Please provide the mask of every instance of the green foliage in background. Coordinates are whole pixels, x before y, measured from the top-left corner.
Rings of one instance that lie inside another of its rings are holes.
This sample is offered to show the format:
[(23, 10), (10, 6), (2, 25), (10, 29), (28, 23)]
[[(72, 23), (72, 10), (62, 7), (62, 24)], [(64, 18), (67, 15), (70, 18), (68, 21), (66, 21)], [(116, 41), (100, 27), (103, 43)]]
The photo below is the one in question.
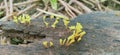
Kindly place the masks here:
[(43, 0), (43, 1), (46, 7), (46, 4), (47, 6), (49, 2), (50, 2), (52, 9), (57, 10), (57, 0)]
[(0, 16), (5, 12), (0, 11)]
[(57, 0), (50, 0), (51, 6), (54, 10), (57, 10)]

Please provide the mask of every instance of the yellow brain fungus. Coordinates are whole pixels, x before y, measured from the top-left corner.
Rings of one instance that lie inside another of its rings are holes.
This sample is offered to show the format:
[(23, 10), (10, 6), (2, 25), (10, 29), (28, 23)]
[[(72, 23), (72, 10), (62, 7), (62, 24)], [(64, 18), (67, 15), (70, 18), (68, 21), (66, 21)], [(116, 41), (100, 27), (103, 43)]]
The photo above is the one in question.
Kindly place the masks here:
[(22, 16), (18, 16), (18, 19), (21, 23), (21, 20)]
[(69, 29), (71, 30), (75, 30), (75, 26), (70, 26)]
[(61, 17), (56, 17), (57, 20), (61, 19), (59, 18)]
[[(57, 23), (58, 24), (60, 17), (56, 17), (55, 20), (51, 26), (52, 28), (56, 28)], [(62, 18), (63, 20), (63, 22), (66, 28), (68, 28), (68, 26), (69, 22), (70, 22), (68, 18)], [(46, 27), (48, 27), (49, 23), (47, 22), (46, 21), (46, 16), (43, 16), (43, 21)], [(50, 18), (51, 21), (55, 16), (54, 15), (50, 15), (49, 19)]]
[(48, 28), (49, 23), (46, 22), (45, 19), (46, 21), (46, 16), (43, 16), (43, 21), (46, 27)]
[(70, 39), (68, 43), (66, 43), (66, 46), (69, 46), (76, 41), (74, 39), (73, 40), (72, 38), (71, 41)]
[(25, 22), (29, 24), (30, 24), (30, 17), (27, 13), (26, 16)]
[(81, 32), (83, 27), (82, 26), (81, 24), (77, 22), (76, 25), (75, 31), (76, 33), (77, 34)]
[(42, 43), (45, 48), (48, 48), (48, 43), (49, 42), (45, 41)]
[(68, 28), (68, 25), (70, 21), (66, 19), (63, 19), (63, 22), (66, 28)]
[(18, 20), (16, 16), (13, 16), (13, 22), (14, 22), (18, 24)]
[(24, 14), (22, 15), (21, 15), (17, 17), (18, 16), (13, 16), (13, 21), (16, 23), (21, 22), (19, 23), (26, 24), (30, 24), (30, 16), (28, 14)]
[(87, 33), (84, 31), (80, 33), (77, 39), (78, 43), (81, 39), (81, 38)]
[[(66, 18), (62, 19), (63, 22), (66, 28), (70, 28), (68, 29), (73, 31), (72, 35), (71, 35), (64, 39), (59, 39), (59, 44), (62, 46), (69, 46), (75, 42), (79, 42), (86, 33), (86, 32), (82, 30), (84, 28), (82, 26), (78, 21), (75, 26), (72, 26), (68, 27), (69, 22), (70, 23), (69, 19), (64, 19)], [(53, 28), (55, 28), (57, 23), (58, 23), (60, 18), (58, 17), (56, 17), (55, 22), (50, 26)], [(43, 20), (44, 22), (47, 27), (48, 27), (48, 23), (45, 21), (46, 17), (45, 15), (43, 18)], [(55, 17), (51, 15), (50, 18), (51, 19)], [(53, 45), (50, 41), (50, 46), (52, 46)]]
[(50, 19), (53, 19), (55, 17), (52, 15), (50, 15)]
[(68, 41), (75, 38), (75, 31), (73, 31), (73, 34), (68, 37)]
[(51, 26), (53, 28), (55, 28), (57, 23), (59, 22), (59, 17), (57, 17), (55, 21)]
[(42, 43), (45, 48), (53, 47), (53, 42), (51, 41), (49, 42), (46, 41), (42, 42)]
[(67, 39), (62, 40), (64, 39), (59, 39), (59, 42), (61, 46), (65, 45)]
[(69, 39), (63, 39), (65, 40), (59, 39), (60, 45), (63, 46), (68, 46), (75, 42), (75, 40), (73, 39), (67, 40)]
[(43, 22), (46, 18), (46, 16), (43, 16)]
[(67, 38), (66, 46), (68, 46), (72, 44), (74, 41), (75, 43), (75, 31), (72, 32), (74, 33)]
[[(55, 22), (50, 26), (53, 28), (55, 28), (57, 23), (59, 22), (59, 18), (58, 16), (55, 20)], [(49, 23), (47, 22), (46, 21), (46, 16), (43, 16), (43, 21), (46, 27), (48, 28)], [(51, 21), (54, 17), (53, 15), (50, 15), (50, 16)]]
[(63, 40), (61, 39), (59, 39), (59, 42), (62, 47), (63, 44)]
[(63, 45), (64, 45), (67, 39), (65, 38), (63, 41)]
[(20, 21), (21, 21), (22, 24), (26, 23), (25, 22), (25, 15), (23, 14)]
[(62, 45), (69, 46), (73, 43), (75, 42), (79, 42), (86, 33), (85, 31), (82, 31), (82, 27), (83, 28), (81, 24), (77, 22), (76, 24), (77, 25), (73, 27), (74, 31), (73, 31), (72, 35), (70, 35), (67, 39), (61, 40), (63, 39), (58, 40), (60, 41), (60, 45), (61, 45), (64, 46)]
[(54, 46), (53, 45), (53, 42), (50, 41), (50, 47)]

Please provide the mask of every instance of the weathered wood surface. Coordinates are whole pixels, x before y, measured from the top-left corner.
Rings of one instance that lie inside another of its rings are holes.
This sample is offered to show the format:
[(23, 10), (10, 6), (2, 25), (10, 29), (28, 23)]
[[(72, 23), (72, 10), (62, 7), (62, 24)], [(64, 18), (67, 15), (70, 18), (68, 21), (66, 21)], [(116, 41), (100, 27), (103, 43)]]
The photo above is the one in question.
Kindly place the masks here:
[[(50, 29), (44, 30), (47, 28), (44, 28), (43, 23), (41, 20), (36, 20), (40, 22), (34, 22), (38, 24), (38, 23), (42, 25), (36, 25), (39, 27), (37, 27), (33, 25), (30, 26), (32, 27), (27, 27), (27, 30), (25, 26), (25, 28), (21, 28), (22, 26), (17, 29), (18, 27), (16, 25), (10, 24), (13, 22), (11, 22), (7, 24), (4, 23), (4, 26), (1, 22), (2, 26), (1, 25), (2, 29), (7, 30), (14, 30), (21, 31), (23, 33), (28, 33), (32, 32), (31, 36), (32, 34), (36, 35), (41, 36), (37, 34), (42, 34), (46, 35), (47, 38), (41, 39), (37, 42), (29, 44), (25, 46), (19, 45), (4, 45), (6, 46), (0, 45), (0, 55), (120, 55), (120, 12), (118, 11), (114, 12), (95, 12), (87, 14), (81, 15), (80, 15), (75, 19), (71, 21), (70, 25), (74, 25), (76, 22), (80, 22), (83, 25), (84, 29), (87, 33), (79, 43), (76, 43), (66, 48), (67, 47), (60, 47), (58, 41), (59, 41), (58, 39), (63, 36), (67, 36), (63, 34), (67, 34), (65, 30), (66, 29), (61, 28), (63, 25), (61, 26), (59, 25), (60, 28), (57, 28), (59, 30), (54, 29)], [(41, 45), (41, 41), (43, 41), (44, 40), (52, 40), (55, 44), (56, 45), (52, 48), (46, 49)], [(41, 30), (40, 28), (41, 26)], [(13, 28), (17, 28), (15, 29)], [(60, 34), (61, 32), (62, 34)]]

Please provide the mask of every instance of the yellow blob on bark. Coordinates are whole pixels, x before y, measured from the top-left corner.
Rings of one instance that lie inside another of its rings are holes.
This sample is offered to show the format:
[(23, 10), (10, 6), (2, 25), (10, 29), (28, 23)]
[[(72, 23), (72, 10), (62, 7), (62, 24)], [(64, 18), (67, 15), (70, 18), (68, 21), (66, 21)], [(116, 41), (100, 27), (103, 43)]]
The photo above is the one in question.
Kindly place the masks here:
[(42, 43), (45, 48), (48, 48), (48, 43), (49, 42), (45, 41)]
[(62, 47), (63, 44), (63, 40), (61, 39), (59, 39), (59, 42)]
[(50, 41), (50, 47), (54, 46), (53, 45), (53, 42)]

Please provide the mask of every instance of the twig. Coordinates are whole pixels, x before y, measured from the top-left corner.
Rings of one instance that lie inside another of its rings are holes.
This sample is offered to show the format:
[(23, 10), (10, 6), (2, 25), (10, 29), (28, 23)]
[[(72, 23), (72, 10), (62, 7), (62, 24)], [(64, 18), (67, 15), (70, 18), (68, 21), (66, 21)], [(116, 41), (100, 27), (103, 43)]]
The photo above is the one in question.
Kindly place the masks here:
[[(28, 7), (23, 10), (21, 10), (20, 13), (19, 11), (17, 15), (19, 15), (28, 10), (35, 6), (37, 4), (34, 4)], [(1, 19), (0, 20), (1, 21), (7, 21), (7, 17), (8, 18), (14, 15), (15, 14), (10, 14), (6, 16)]]
[(81, 0), (84, 2), (90, 5), (91, 5), (92, 9), (93, 8), (95, 7), (93, 3), (89, 2), (89, 0)]
[[(73, 7), (69, 5), (72, 4), (72, 0), (70, 0), (68, 4), (65, 2), (68, 6), (70, 9), (79, 14), (81, 14), (83, 13)], [(63, 7), (59, 8), (61, 9), (65, 8)]]
[(68, 4), (68, 7), (75, 12), (79, 14), (82, 14), (82, 12), (81, 12)]
[[(38, 0), (30, 0), (32, 1), (27, 1), (18, 3), (14, 3), (13, 6), (17, 6), (29, 4), (35, 2), (40, 1)], [(4, 6), (0, 6), (0, 9), (4, 9), (6, 7)]]
[(93, 0), (88, 0), (91, 2), (95, 4), (95, 1)]
[[(44, 12), (40, 12), (37, 14), (32, 16), (32, 18), (36, 18), (42, 14)], [(47, 6), (44, 6), (46, 7), (42, 10), (47, 10)]]
[(120, 2), (116, 0), (111, 0), (114, 2), (118, 4), (120, 4)]
[(92, 12), (92, 10), (90, 9), (82, 3), (81, 2), (76, 0), (71, 0), (76, 4), (77, 4), (87, 13)]
[(28, 10), (34, 7), (35, 6), (37, 5), (35, 4), (33, 4), (23, 10), (20, 11), (20, 13), (19, 11), (17, 15), (19, 15)]
[(71, 18), (73, 18), (72, 14), (70, 14), (68, 10), (65, 8), (65, 10), (70, 17), (71, 15)]
[(6, 16), (10, 15), (9, 14), (8, 5), (7, 4), (7, 0), (4, 0), (6, 12)]
[(18, 13), (20, 11), (17, 7), (13, 7), (13, 9), (15, 9)]
[(11, 17), (13, 14), (10, 14), (6, 16), (1, 19), (0, 20), (1, 21), (7, 21), (7, 18)]
[[(61, 0), (58, 0), (62, 5), (65, 6), (66, 10), (69, 10), (67, 12), (70, 12), (70, 14), (68, 13), (71, 17), (76, 17), (76, 15), (71, 11), (71, 9), (69, 9), (68, 5), (64, 1)], [(71, 14), (71, 15), (70, 14)]]
[[(33, 17), (36, 18), (42, 14), (44, 12), (39, 12), (38, 14)], [(44, 10), (46, 10), (45, 8)]]
[(10, 14), (14, 13), (13, 12), (13, 0), (9, 0), (10, 4)]
[(100, 2), (97, 0), (96, 0), (96, 4), (99, 10), (102, 11), (102, 9), (100, 5)]
[(109, 8), (104, 6), (104, 5), (101, 4), (101, 7), (106, 11), (111, 11), (113, 10)]
[(0, 6), (3, 6), (4, 5), (4, 1), (3, 0), (0, 4)]
[(40, 0), (29, 0), (31, 1), (27, 1), (19, 3), (15, 3), (14, 6), (24, 5), (29, 4)]
[(84, 12), (84, 10), (80, 7), (78, 5), (78, 9), (82, 12)]
[[(59, 8), (58, 11), (62, 10), (64, 7), (65, 6), (63, 6)], [(70, 5), (73, 3), (71, 0), (67, 3)]]
[(68, 19), (70, 19), (68, 17), (61, 15), (56, 14), (49, 12), (43, 10), (38, 8), (35, 9), (37, 10), (44, 13), (51, 15), (53, 15), (57, 17)]
[(98, 8), (94, 10), (98, 10), (102, 11), (102, 7), (99, 1), (100, 0), (94, 0), (96, 1), (92, 0), (88, 0), (91, 2), (95, 4), (94, 5)]

